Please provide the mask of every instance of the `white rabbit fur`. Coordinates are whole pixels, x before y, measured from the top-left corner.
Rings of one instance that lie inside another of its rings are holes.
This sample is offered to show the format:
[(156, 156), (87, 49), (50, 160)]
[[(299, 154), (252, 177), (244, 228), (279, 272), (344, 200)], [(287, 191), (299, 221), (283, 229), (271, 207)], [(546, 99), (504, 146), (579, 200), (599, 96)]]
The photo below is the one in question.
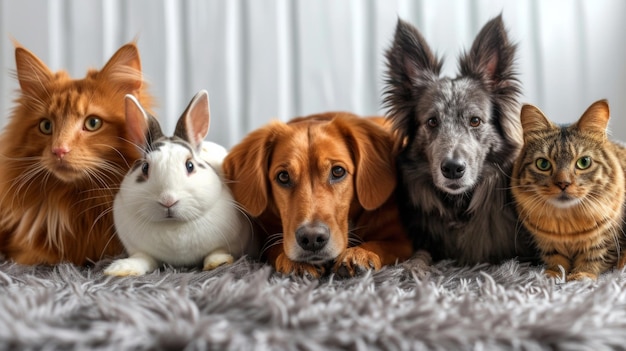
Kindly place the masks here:
[[(120, 276), (140, 275), (153, 271), (161, 264), (176, 266), (192, 266), (201, 264), (205, 270), (229, 263), (246, 253), (254, 257), (256, 246), (253, 240), (251, 224), (247, 218), (237, 207), (229, 189), (223, 182), (221, 164), (227, 152), (223, 146), (203, 140), (208, 132), (209, 115), (208, 106), (208, 94), (201, 90), (192, 100), (177, 125), (174, 138), (163, 137), (156, 119), (146, 114), (134, 97), (126, 96), (127, 129), (131, 140), (142, 139), (145, 146), (144, 157), (129, 172), (121, 183), (121, 188), (115, 199), (113, 209), (115, 225), (119, 237), (130, 257), (116, 260), (105, 270), (104, 274)], [(145, 118), (146, 124), (142, 124), (141, 118)], [(186, 144), (180, 139), (188, 139)]]

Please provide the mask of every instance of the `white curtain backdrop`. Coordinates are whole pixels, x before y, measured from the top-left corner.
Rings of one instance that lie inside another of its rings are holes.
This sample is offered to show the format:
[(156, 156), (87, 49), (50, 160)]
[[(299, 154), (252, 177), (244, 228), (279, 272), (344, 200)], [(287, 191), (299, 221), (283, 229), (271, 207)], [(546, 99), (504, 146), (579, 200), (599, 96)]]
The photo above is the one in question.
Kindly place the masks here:
[(239, 141), (245, 134), (275, 118), (285, 120), (292, 117), (331, 110), (345, 110), (367, 115), (383, 113), (381, 99), (384, 71), (384, 52), (390, 45), (398, 16), (416, 25), (437, 53), (446, 57), (445, 74), (456, 74), (458, 52), (469, 47), (478, 31), (487, 20), (502, 13), (511, 39), (519, 44), (517, 64), (524, 90), (523, 101), (538, 105), (551, 118), (562, 123), (573, 122), (595, 99), (608, 98), (612, 109), (611, 129), (616, 139), (626, 140), (626, 3), (622, 0), (474, 0), (316, 0), (93, 0), (0, 0), (0, 125), (4, 125), (12, 107), (18, 85), (10, 73), (15, 68), (12, 38), (34, 52), (53, 70), (66, 69), (73, 77), (83, 77), (88, 67), (100, 68), (121, 45), (137, 38), (145, 76), (159, 102), (156, 111), (166, 131), (172, 131), (176, 120), (192, 96), (200, 89), (209, 90), (212, 118), (209, 139), (230, 147)]

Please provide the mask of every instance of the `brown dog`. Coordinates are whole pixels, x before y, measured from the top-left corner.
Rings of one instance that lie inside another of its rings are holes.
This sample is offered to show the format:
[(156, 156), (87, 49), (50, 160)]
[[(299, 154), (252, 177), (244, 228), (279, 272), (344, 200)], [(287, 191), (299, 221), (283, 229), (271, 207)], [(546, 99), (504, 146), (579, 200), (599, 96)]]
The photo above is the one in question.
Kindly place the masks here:
[(317, 277), (325, 273), (328, 264), (332, 264), (332, 271), (345, 276), (351, 276), (369, 269), (375, 269), (409, 258), (412, 253), (412, 245), (399, 220), (394, 193), (396, 178), (391, 134), (381, 126), (378, 120), (361, 118), (348, 113), (327, 113), (294, 119), (288, 123), (274, 122), (251, 133), (230, 151), (223, 164), (225, 176), (237, 202), (258, 222), (264, 246), (263, 256), (280, 272)]

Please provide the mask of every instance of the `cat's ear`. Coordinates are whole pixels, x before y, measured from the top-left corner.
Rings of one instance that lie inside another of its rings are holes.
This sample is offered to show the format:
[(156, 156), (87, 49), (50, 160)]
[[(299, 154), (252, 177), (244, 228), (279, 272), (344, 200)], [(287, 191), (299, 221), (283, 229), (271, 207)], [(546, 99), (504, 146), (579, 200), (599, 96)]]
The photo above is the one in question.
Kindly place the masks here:
[(50, 70), (39, 58), (29, 51), (16, 43), (15, 55), (16, 65), (16, 75), (22, 91), (26, 93), (35, 93), (45, 88), (52, 79), (53, 79), (54, 75)]
[(524, 140), (526, 142), (529, 136), (533, 133), (547, 130), (558, 127), (549, 120), (539, 108), (533, 105), (529, 104), (524, 104), (521, 109), (520, 117), (523, 130)]
[(605, 136), (610, 116), (609, 104), (607, 100), (600, 100), (593, 103), (583, 114), (574, 126), (578, 129), (584, 131), (599, 133)]
[(101, 72), (107, 79), (124, 85), (131, 91), (139, 90), (143, 83), (140, 58), (137, 46), (133, 43), (128, 43), (120, 48), (109, 60), (102, 69)]
[(174, 135), (179, 137), (189, 142), (192, 146), (198, 150), (200, 149), (202, 142), (208, 134), (210, 122), (210, 110), (208, 94), (207, 90), (201, 90), (193, 97), (186, 109), (178, 120), (175, 130)]

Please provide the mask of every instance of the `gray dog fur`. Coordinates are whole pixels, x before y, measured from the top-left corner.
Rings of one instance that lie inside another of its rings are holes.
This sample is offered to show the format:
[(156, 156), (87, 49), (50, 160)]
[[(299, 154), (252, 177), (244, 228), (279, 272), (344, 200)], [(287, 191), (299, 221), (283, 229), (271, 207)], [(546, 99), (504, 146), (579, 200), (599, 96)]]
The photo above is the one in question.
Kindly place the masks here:
[(459, 58), (460, 73), (456, 78), (440, 77), (440, 70), (443, 62), (435, 56), (418, 30), (409, 23), (398, 20), (394, 41), (386, 54), (388, 67), (385, 94), (385, 101), (393, 127), (403, 144), (398, 158), (400, 211), (405, 225), (413, 235), (416, 248), (429, 250), (435, 259), (457, 259), (461, 263), (497, 262), (514, 257), (533, 259), (537, 256), (529, 234), (517, 219), (509, 186), (510, 170), (522, 144), (518, 97), (521, 89), (514, 67), (516, 46), (509, 41), (501, 15), (487, 22), (478, 34), (470, 50)]

